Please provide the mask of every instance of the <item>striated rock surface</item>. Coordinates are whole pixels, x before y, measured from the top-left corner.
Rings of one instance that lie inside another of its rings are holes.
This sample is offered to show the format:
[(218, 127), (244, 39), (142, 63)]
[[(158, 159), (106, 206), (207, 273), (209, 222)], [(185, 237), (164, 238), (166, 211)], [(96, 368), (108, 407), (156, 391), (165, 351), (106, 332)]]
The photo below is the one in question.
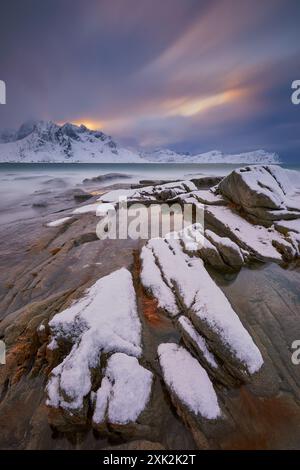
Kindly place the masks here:
[(206, 238), (216, 247), (221, 257), (227, 265), (234, 269), (238, 269), (242, 267), (245, 262), (243, 254), (241, 250), (238, 245), (229, 238), (225, 237), (221, 237), (216, 234), (210, 230), (206, 230), (205, 233)]
[[(0, 251), (0, 292), (1, 312), (0, 335), (7, 347), (6, 365), (0, 366), (0, 448), (44, 449), (48, 448), (111, 449), (279, 448), (299, 448), (299, 374), (291, 359), (291, 345), (300, 333), (299, 326), (298, 263), (300, 240), (298, 219), (287, 219), (285, 214), (297, 213), (297, 194), (289, 191), (290, 185), (275, 167), (268, 170), (269, 176), (281, 184), (277, 194), (284, 193), (284, 208), (242, 207), (211, 189), (199, 189), (201, 185), (194, 178), (192, 186), (187, 181), (153, 185), (157, 188), (119, 189), (91, 199), (93, 210), (83, 208), (75, 215), (73, 192), (65, 199), (65, 205), (46, 206), (44, 217), (0, 227), (3, 241)], [(125, 190), (130, 200), (149, 203), (189, 202), (205, 209), (205, 227), (196, 223), (181, 232), (147, 242), (135, 240), (99, 240), (95, 233), (96, 215), (100, 205), (104, 210), (106, 202), (113, 205)], [(258, 210), (285, 217), (267, 227), (263, 218), (253, 223), (250, 212)], [(256, 265), (255, 260), (269, 263)], [(289, 269), (281, 268), (290, 261)]]
[[(171, 305), (170, 315), (174, 316), (177, 312), (172, 306), (177, 303), (179, 309), (190, 317), (199, 332), (203, 332), (209, 344), (213, 349), (214, 353), (221, 357), (229, 368), (233, 369), (238, 377), (244, 377), (248, 373), (252, 374), (260, 369), (263, 362), (260, 352), (243, 326), (227, 299), (211, 278), (200, 259), (196, 257), (191, 257), (183, 252), (179, 240), (153, 239), (143, 248), (142, 282), (147, 280), (146, 288), (154, 295), (156, 291), (169, 296), (160, 300), (166, 310), (168, 304)], [(154, 289), (151, 285), (151, 279), (147, 272), (152, 272), (154, 262), (156, 262), (161, 274), (160, 278), (155, 280)], [(169, 293), (173, 293), (174, 304), (170, 304)], [(163, 283), (167, 286), (168, 290), (164, 290)]]

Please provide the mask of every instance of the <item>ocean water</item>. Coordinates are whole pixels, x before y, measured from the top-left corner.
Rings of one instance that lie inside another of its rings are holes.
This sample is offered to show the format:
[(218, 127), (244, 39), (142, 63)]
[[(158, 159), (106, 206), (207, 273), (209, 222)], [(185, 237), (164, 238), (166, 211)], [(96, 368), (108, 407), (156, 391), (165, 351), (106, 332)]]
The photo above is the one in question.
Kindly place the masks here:
[[(241, 165), (227, 164), (177, 164), (173, 163), (159, 164), (146, 163), (142, 164), (13, 164), (0, 164), (0, 223), (8, 223), (19, 217), (31, 217), (37, 214), (32, 208), (32, 196), (41, 197), (55, 195), (60, 192), (82, 185), (84, 179), (112, 173), (127, 175), (127, 179), (119, 177), (99, 183), (99, 186), (122, 183), (135, 183), (142, 179), (187, 179), (193, 176), (202, 175), (225, 175)], [(283, 165), (284, 168), (295, 170), (300, 173), (300, 166)]]

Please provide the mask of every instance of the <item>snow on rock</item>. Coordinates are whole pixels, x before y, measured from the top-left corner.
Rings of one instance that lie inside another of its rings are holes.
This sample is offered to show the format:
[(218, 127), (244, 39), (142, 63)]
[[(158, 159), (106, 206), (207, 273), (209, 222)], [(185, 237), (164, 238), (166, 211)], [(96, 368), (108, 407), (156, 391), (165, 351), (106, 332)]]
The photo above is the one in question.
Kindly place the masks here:
[[(253, 373), (259, 370), (263, 362), (260, 352), (249, 334), (244, 327), (225, 296), (209, 275), (205, 268), (202, 260), (196, 257), (191, 257), (183, 252), (180, 241), (172, 239), (168, 240), (157, 238), (149, 241), (146, 246), (149, 251), (147, 255), (152, 255), (160, 270), (162, 279), (168, 288), (167, 292), (172, 291), (176, 297), (177, 303), (192, 319), (199, 332), (204, 332), (207, 339), (213, 343), (220, 343), (218, 354), (233, 364), (238, 370)], [(154, 279), (152, 290), (153, 295), (159, 295), (162, 290), (162, 280), (158, 289)], [(163, 305), (173, 317), (176, 313), (173, 309), (169, 309), (166, 301), (163, 297)], [(149, 280), (149, 287), (151, 290), (151, 280)]]
[(104, 376), (101, 385), (96, 394), (95, 410), (93, 417), (93, 422), (96, 426), (103, 423), (124, 425), (137, 421), (139, 417), (146, 407), (150, 399), (153, 378), (153, 374), (148, 370), (141, 366), (135, 357), (131, 357), (123, 353), (114, 353), (108, 360)]
[(194, 327), (190, 319), (183, 315), (179, 317), (178, 322), (179, 327), (184, 337), (188, 337), (188, 342), (191, 342), (197, 353), (200, 357), (204, 359), (207, 364), (215, 370), (218, 366), (218, 365), (213, 354), (209, 351), (207, 343), (205, 339), (199, 333)]
[(213, 245), (206, 237), (203, 244), (204, 245), (200, 247), (198, 251), (201, 258), (207, 263), (217, 269), (226, 271), (228, 268), (228, 266), (224, 261), (215, 245)]
[(300, 217), (300, 199), (287, 171), (278, 166), (272, 165), (267, 165), (263, 166), (249, 166), (235, 170), (223, 179), (218, 185), (216, 191), (229, 199), (235, 204), (251, 216), (253, 220), (265, 224), (271, 224), (273, 220), (290, 219), (295, 219)]
[(213, 232), (208, 230), (204, 230), (203, 225), (198, 222), (187, 227), (183, 230), (177, 233), (186, 251), (193, 252), (198, 255), (207, 263), (217, 269), (224, 271), (235, 269), (239, 269), (245, 262), (243, 253), (239, 246), (230, 239), (226, 237), (220, 237)]
[(185, 407), (191, 412), (197, 416), (210, 420), (214, 420), (221, 417), (221, 411), (218, 402), (217, 396), (207, 373), (195, 358), (184, 348), (172, 343), (163, 343), (158, 348), (158, 353), (159, 361), (163, 374), (164, 380), (173, 398)]
[(289, 177), (289, 173), (284, 169), (278, 165), (269, 165), (264, 167), (273, 177), (274, 178), (281, 189), (286, 196), (294, 194), (295, 190), (295, 188), (290, 178)]
[[(167, 234), (165, 238), (174, 239), (180, 239), (183, 246), (186, 251), (192, 252), (196, 252), (200, 250), (204, 245), (205, 241), (203, 224), (199, 223), (193, 223), (195, 224), (188, 225), (183, 229), (177, 232), (172, 232)], [(200, 208), (203, 210), (203, 207)]]
[(109, 203), (95, 203), (91, 204), (85, 205), (79, 207), (74, 210), (73, 209), (73, 214), (77, 214), (94, 213), (98, 216), (106, 215), (109, 210), (114, 210), (114, 205)]
[[(123, 189), (110, 191), (100, 196), (98, 200), (104, 203), (111, 203), (116, 204), (122, 199), (126, 198), (129, 203), (139, 202), (148, 203), (158, 203), (170, 201), (178, 198), (179, 196), (184, 195), (192, 194), (192, 192), (197, 190), (197, 188), (193, 182), (189, 180), (185, 180), (183, 181), (166, 183), (158, 185), (148, 186), (135, 189)], [(218, 197), (213, 195), (212, 195), (212, 197)]]
[(205, 236), (218, 250), (221, 256), (224, 260), (226, 264), (227, 264), (233, 268), (240, 268), (244, 263), (244, 257), (241, 250), (237, 244), (227, 237), (221, 237), (216, 234), (210, 230), (205, 230)]
[[(243, 373), (244, 370), (253, 373), (259, 370), (263, 362), (261, 355), (257, 347), (237, 316), (226, 297), (207, 272), (201, 259), (190, 256), (183, 252), (180, 241), (172, 239), (152, 239), (146, 245), (153, 257), (160, 270), (164, 282), (174, 294), (182, 310), (190, 316), (198, 331), (205, 333), (205, 337), (214, 344), (214, 352), (217, 343), (219, 343), (218, 354), (224, 357)], [(176, 312), (170, 308), (169, 313), (174, 316)], [(153, 296), (157, 287), (156, 285), (152, 290)], [(166, 301), (164, 307), (168, 310)], [(151, 280), (149, 284), (151, 289)]]
[(95, 203), (91, 204), (85, 205), (79, 207), (74, 210), (73, 209), (73, 214), (79, 214), (92, 213), (96, 213), (97, 209), (98, 209), (99, 203)]
[(165, 183), (161, 185), (148, 186), (137, 189), (133, 191), (128, 199), (132, 201), (155, 202), (163, 202), (174, 199), (181, 195), (192, 192), (197, 190), (197, 188), (193, 182), (189, 180), (184, 180), (184, 181)]
[(292, 184), (295, 190), (295, 191), (300, 190), (300, 172), (296, 170), (285, 169), (285, 171), (287, 175), (289, 180)]
[(211, 205), (209, 204), (218, 205), (226, 205), (226, 202), (222, 196), (213, 192), (209, 190), (199, 190), (197, 191), (193, 191), (193, 195), (192, 196), (201, 203)]
[(64, 311), (54, 316), (49, 325), (53, 340), (59, 344), (69, 343), (73, 344), (71, 351), (59, 365), (53, 370), (47, 387), (48, 393), (48, 405), (54, 407), (60, 406), (65, 409), (74, 410), (82, 408), (84, 398), (89, 394), (92, 384), (92, 375), (91, 370), (99, 367), (101, 353), (120, 352), (137, 357), (141, 356), (141, 326), (136, 307), (136, 298), (131, 275), (127, 269), (123, 268), (100, 279), (86, 291), (84, 297), (74, 303)]
[(116, 190), (113, 190), (106, 193), (102, 195), (101, 196), (98, 200), (99, 201), (107, 203), (108, 202), (115, 203), (119, 202), (120, 198), (127, 198), (132, 197), (136, 190), (132, 189), (120, 189)]
[(275, 222), (274, 224), (277, 230), (283, 233), (291, 232), (300, 233), (300, 217), (299, 219), (293, 220), (286, 220)]
[(233, 240), (242, 248), (250, 252), (256, 259), (263, 261), (267, 261), (282, 262), (282, 256), (273, 244), (274, 240), (279, 242), (284, 241), (284, 237), (273, 228), (267, 228), (263, 226), (252, 224), (228, 207), (206, 206), (205, 213), (205, 220), (207, 221), (217, 229), (223, 232)]
[(246, 209), (249, 207), (261, 207), (271, 209), (280, 209), (285, 208), (284, 202), (285, 194), (282, 188), (286, 186), (284, 181), (281, 186), (268, 168), (263, 166), (251, 166), (243, 168), (236, 169), (221, 181), (218, 186), (218, 192), (227, 197), (236, 204), (240, 205)]
[(59, 219), (53, 221), (46, 224), (49, 227), (57, 227), (63, 225), (68, 221), (72, 219), (72, 217), (67, 217)]
[(178, 314), (179, 310), (177, 305), (175, 296), (171, 289), (164, 281), (162, 277), (161, 271), (156, 263), (154, 256), (153, 251), (150, 246), (143, 246), (140, 257), (142, 262), (142, 267), (140, 277), (142, 283), (146, 290), (157, 299), (159, 307), (164, 310), (170, 314), (170, 316), (174, 316)]

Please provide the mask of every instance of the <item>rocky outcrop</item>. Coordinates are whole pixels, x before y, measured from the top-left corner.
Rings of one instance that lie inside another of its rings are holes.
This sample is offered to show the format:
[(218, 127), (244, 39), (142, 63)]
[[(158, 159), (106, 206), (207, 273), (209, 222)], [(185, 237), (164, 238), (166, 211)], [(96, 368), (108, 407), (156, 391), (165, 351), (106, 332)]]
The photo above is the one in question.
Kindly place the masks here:
[(132, 175), (121, 173), (111, 172), (113, 173), (108, 173), (99, 175), (91, 178), (85, 178), (83, 181), (84, 184), (94, 184), (101, 183), (113, 180), (126, 179), (130, 179)]
[(148, 370), (141, 366), (136, 358), (122, 353), (115, 353), (109, 357), (99, 389), (93, 394), (92, 399), (94, 402), (93, 427), (98, 431), (103, 432), (106, 428), (120, 432), (125, 428), (128, 435), (129, 429), (136, 435), (140, 428), (146, 427), (145, 420), (143, 421), (143, 414), (150, 400), (153, 380), (153, 374)]
[[(247, 213), (227, 198), (210, 190), (195, 189), (186, 182), (174, 182), (169, 186), (157, 185), (157, 196), (151, 188), (130, 189), (127, 195), (135, 200), (158, 203), (188, 202), (204, 205), (206, 231), (199, 223), (163, 239), (150, 240), (140, 251), (140, 241), (100, 240), (95, 236), (95, 215), (104, 202), (99, 202), (72, 215), (73, 193), (69, 195), (68, 210), (50, 214), (40, 223), (22, 221), (21, 239), (13, 240), (12, 231), (3, 227), (2, 264), (1, 311), (0, 336), (7, 345), (7, 362), (0, 369), (0, 446), (4, 448), (147, 448), (240, 448), (244, 445), (249, 448), (285, 446), (292, 448), (299, 446), (299, 378), (291, 360), (291, 343), (298, 331), (298, 294), (297, 273), (279, 265), (299, 256), (300, 237), (298, 219), (277, 221), (270, 227), (251, 223)], [(254, 260), (275, 261), (257, 269), (239, 269)], [(114, 203), (119, 190), (106, 194), (107, 202)], [(287, 209), (296, 206), (294, 195), (285, 199)], [(278, 214), (286, 209), (272, 209)]]
[[(295, 210), (299, 206), (295, 203), (291, 204), (290, 199), (292, 198), (293, 190), (292, 186), (284, 170), (278, 166), (270, 165), (264, 166), (251, 166), (242, 168), (235, 170), (222, 180), (217, 187), (217, 192), (223, 195), (255, 219), (265, 223), (274, 221), (272, 220), (291, 219), (300, 217), (300, 210)], [(294, 210), (290, 210), (293, 205)]]
[(226, 265), (227, 265), (233, 269), (240, 269), (244, 265), (245, 261), (244, 256), (241, 250), (238, 245), (229, 238), (225, 237), (221, 237), (216, 234), (210, 230), (205, 230), (205, 236), (217, 249), (221, 257), (224, 261)]
[(211, 381), (205, 370), (193, 356), (184, 348), (173, 343), (163, 343), (158, 348), (158, 355), (159, 361), (162, 371), (164, 381), (169, 392), (173, 403), (178, 414), (191, 431), (198, 448), (203, 449), (209, 449), (209, 444), (207, 437), (213, 429), (218, 427), (218, 422), (224, 419), (225, 417), (221, 410), (215, 390)]
[[(165, 310), (169, 310), (171, 316), (176, 316), (178, 310), (184, 312), (191, 320), (197, 331), (206, 338), (209, 347), (217, 357), (221, 358), (228, 368), (239, 380), (247, 380), (247, 376), (254, 373), (260, 369), (263, 362), (261, 354), (248, 333), (243, 326), (227, 299), (209, 275), (202, 262), (199, 258), (191, 256), (183, 252), (181, 244), (178, 240), (152, 239), (142, 250), (142, 264), (141, 279), (145, 287), (155, 296), (159, 293), (160, 304)], [(153, 273), (154, 263), (160, 272), (160, 277), (156, 277)]]
[[(124, 268), (106, 277), (102, 278), (87, 290), (84, 297), (53, 318), (49, 324), (52, 337), (48, 349), (53, 350), (59, 349), (63, 351), (68, 351), (63, 360), (52, 371), (47, 387), (48, 398), (47, 404), (52, 410), (49, 416), (53, 425), (61, 428), (75, 425), (86, 425), (89, 406), (90, 393), (101, 377), (102, 363), (110, 353), (118, 352), (137, 357), (141, 356), (141, 325), (137, 315), (135, 294), (130, 273)], [(119, 296), (114, 295), (115, 290), (119, 290)]]
[(262, 225), (255, 225), (250, 222), (234, 209), (227, 207), (207, 206), (205, 209), (205, 220), (207, 224), (213, 228), (215, 232), (225, 235), (238, 245), (241, 249), (248, 252), (250, 259), (254, 259), (265, 262), (270, 261), (280, 263), (287, 260), (291, 261), (291, 249), (293, 253), (292, 259), (296, 257), (300, 254), (294, 248), (293, 243), (286, 237), (278, 232), (274, 226), (267, 228)]

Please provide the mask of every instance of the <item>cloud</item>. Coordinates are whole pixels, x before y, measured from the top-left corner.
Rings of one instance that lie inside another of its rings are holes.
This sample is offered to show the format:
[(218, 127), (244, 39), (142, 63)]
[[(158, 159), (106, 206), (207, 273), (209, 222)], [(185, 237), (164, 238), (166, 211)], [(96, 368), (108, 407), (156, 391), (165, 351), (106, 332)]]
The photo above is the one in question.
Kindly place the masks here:
[(93, 127), (99, 127), (129, 145), (146, 146), (166, 145), (176, 149), (200, 151), (216, 147), (226, 150), (250, 148), (261, 146), (295, 148), (294, 128), (299, 121), (299, 112), (289, 104), (290, 83), (298, 78), (299, 36), (300, 3), (295, 0), (289, 1), (289, 8), (284, 0), (265, 2), (257, 0), (163, 0), (88, 0), (65, 0), (25, 1), (11, 0), (1, 7), (2, 26), (0, 33), (0, 43), (6, 45), (0, 49), (1, 77), (7, 84), (7, 105), (0, 107), (0, 126), (14, 127), (31, 117), (61, 121), (84, 122)]

